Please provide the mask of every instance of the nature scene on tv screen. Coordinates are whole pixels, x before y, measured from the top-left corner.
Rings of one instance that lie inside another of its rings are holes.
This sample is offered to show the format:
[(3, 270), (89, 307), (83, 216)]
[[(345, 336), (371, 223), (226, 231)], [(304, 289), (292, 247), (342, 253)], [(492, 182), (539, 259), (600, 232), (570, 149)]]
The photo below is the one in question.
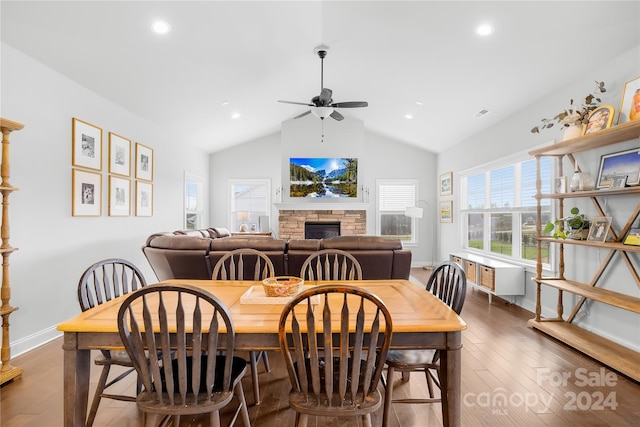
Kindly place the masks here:
[(357, 159), (353, 158), (290, 158), (290, 197), (329, 198), (357, 198)]

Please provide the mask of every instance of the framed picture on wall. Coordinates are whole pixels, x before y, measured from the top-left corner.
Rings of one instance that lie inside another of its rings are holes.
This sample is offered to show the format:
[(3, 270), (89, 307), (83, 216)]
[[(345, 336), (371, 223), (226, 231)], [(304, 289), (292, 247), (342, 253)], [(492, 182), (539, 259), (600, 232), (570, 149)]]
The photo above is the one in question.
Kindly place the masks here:
[(131, 186), (131, 180), (115, 176), (109, 176), (109, 216), (130, 216), (130, 204), (131, 194), (130, 190)]
[(135, 178), (148, 181), (153, 181), (153, 149), (150, 148), (140, 143), (136, 143), (136, 167)]
[(130, 177), (131, 161), (131, 141), (123, 137), (109, 131), (109, 173)]
[(101, 216), (102, 184), (102, 174), (82, 170), (73, 168), (72, 171), (72, 216)]
[(140, 181), (136, 181), (136, 216), (153, 216), (153, 184), (148, 182)]
[(439, 207), (440, 223), (453, 223), (453, 201), (449, 200), (450, 201), (444, 201), (440, 202)]
[(452, 172), (449, 172), (444, 174), (440, 175), (440, 195), (443, 196), (447, 195), (451, 195), (453, 194), (452, 189)]
[(72, 165), (95, 170), (102, 170), (102, 129), (89, 123), (73, 117), (72, 122)]

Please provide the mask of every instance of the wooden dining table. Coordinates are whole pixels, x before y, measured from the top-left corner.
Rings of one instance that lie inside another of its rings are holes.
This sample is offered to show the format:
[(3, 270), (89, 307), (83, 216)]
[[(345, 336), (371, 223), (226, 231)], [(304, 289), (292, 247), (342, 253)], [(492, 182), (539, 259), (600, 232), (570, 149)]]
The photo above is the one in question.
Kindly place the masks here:
[[(452, 310), (438, 298), (409, 280), (364, 280), (360, 281), (305, 282), (305, 286), (334, 283), (355, 285), (373, 292), (382, 299), (390, 312), (393, 320), (393, 334), (391, 349), (437, 349), (442, 351), (442, 384), (446, 386), (443, 395), (447, 402), (447, 411), (443, 416), (446, 426), (459, 426), (461, 402), (461, 333), (466, 327), (465, 322)], [(58, 325), (58, 329), (64, 333), (63, 347), (64, 353), (64, 426), (85, 426), (89, 390), (91, 349), (123, 349), (117, 326), (117, 314), (124, 297), (119, 297), (88, 310)], [(264, 301), (257, 296), (261, 282), (245, 281), (179, 280), (175, 279), (161, 282), (167, 284), (189, 284), (210, 291), (226, 305), (231, 314), (236, 334), (236, 350), (279, 350), (278, 331), (278, 321), (285, 302)]]

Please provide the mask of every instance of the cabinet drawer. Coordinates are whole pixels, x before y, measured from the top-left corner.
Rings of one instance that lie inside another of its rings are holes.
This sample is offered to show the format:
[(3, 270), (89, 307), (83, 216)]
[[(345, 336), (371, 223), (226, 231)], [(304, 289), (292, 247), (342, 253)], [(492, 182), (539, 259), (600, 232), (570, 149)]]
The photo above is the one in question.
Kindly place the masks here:
[(481, 266), (481, 278), (480, 285), (487, 288), (491, 290), (495, 290), (495, 270), (492, 268), (484, 266)]
[(459, 257), (453, 256), (452, 255), (451, 260), (462, 267), (463, 266), (462, 259)]
[(474, 283), (477, 283), (477, 266), (475, 262), (473, 262), (465, 260), (465, 269), (466, 279)]

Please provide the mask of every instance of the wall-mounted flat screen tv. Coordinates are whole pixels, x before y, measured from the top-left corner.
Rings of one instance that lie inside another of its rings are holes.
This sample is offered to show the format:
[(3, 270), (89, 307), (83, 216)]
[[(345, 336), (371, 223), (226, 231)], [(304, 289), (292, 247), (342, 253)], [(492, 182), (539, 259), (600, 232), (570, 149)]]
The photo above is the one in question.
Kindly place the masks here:
[(325, 198), (357, 198), (357, 170), (358, 162), (356, 158), (290, 158), (290, 197)]

